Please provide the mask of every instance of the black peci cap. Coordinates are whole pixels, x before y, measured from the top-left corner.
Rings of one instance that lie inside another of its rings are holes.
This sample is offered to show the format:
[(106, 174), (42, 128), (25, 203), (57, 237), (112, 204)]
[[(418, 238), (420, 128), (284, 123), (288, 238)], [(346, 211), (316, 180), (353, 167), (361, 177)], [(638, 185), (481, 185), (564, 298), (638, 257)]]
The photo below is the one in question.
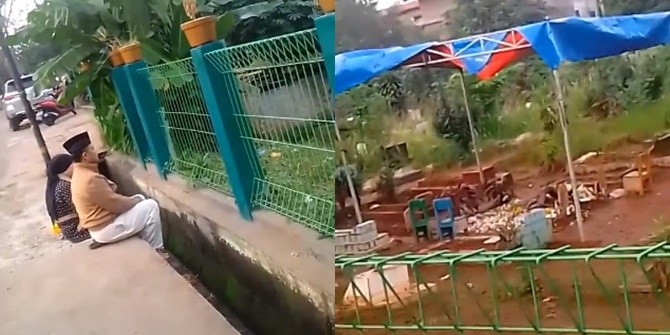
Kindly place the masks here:
[(86, 148), (91, 144), (91, 140), (88, 132), (83, 132), (70, 138), (63, 143), (63, 148), (70, 154), (74, 156), (83, 153)]

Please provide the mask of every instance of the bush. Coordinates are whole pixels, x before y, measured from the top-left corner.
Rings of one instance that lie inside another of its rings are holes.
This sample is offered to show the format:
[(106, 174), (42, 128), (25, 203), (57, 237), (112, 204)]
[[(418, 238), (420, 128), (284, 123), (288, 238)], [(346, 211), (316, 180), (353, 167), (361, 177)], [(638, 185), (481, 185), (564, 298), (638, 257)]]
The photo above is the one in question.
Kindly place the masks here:
[(443, 138), (436, 133), (429, 120), (418, 123), (404, 119), (396, 118), (390, 118), (387, 122), (390, 131), (388, 139), (389, 144), (406, 142), (412, 163), (415, 168), (422, 168), (432, 164), (438, 167), (449, 167), (457, 163), (463, 155), (463, 151), (458, 146), (455, 141)]
[[(670, 127), (670, 108), (666, 107), (670, 101), (670, 47), (662, 47), (596, 61), (565, 65), (561, 69), (571, 148), (573, 159), (591, 151), (607, 150), (626, 141), (641, 142)], [(382, 166), (376, 150), (381, 146), (406, 141), (415, 167), (433, 164), (446, 167), (459, 163), (472, 161), (471, 138), (460, 85), (460, 76), (449, 70), (439, 69), (396, 70), (393, 78), (400, 78), (407, 109), (422, 110), (426, 122), (435, 122), (434, 128), (420, 126), (407, 119), (393, 117), (389, 102), (374, 85), (364, 85), (336, 98), (338, 124), (346, 124), (348, 134), (343, 143), (354, 154), (356, 143), (365, 143), (369, 153), (356, 157), (366, 176), (375, 176)], [(554, 83), (548, 69), (535, 57), (531, 57), (503, 71), (490, 81), (483, 82), (471, 76), (466, 76), (465, 85), (481, 151), (498, 155), (504, 150), (506, 154), (511, 146), (501, 145), (525, 133), (532, 133), (531, 139), (510, 150), (516, 150), (515, 162), (553, 169), (565, 164), (564, 142), (557, 115), (558, 108)]]

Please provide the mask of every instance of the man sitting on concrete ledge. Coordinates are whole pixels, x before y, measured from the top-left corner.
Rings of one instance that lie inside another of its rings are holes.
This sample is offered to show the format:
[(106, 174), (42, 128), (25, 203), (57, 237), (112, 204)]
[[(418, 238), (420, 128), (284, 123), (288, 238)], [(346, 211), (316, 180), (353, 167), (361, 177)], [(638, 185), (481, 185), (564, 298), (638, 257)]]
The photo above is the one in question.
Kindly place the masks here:
[(74, 136), (66, 141), (62, 146), (72, 155), (74, 162), (74, 171), (71, 180), (72, 200), (79, 217), (79, 229), (88, 229), (93, 240), (102, 244), (114, 243), (128, 238), (137, 235), (151, 245), (155, 250), (163, 251), (163, 240), (159, 207), (156, 201), (152, 199), (147, 199), (141, 195), (136, 195), (129, 197), (116, 193), (116, 185), (98, 172), (98, 164), (101, 159), (95, 151), (87, 131)]

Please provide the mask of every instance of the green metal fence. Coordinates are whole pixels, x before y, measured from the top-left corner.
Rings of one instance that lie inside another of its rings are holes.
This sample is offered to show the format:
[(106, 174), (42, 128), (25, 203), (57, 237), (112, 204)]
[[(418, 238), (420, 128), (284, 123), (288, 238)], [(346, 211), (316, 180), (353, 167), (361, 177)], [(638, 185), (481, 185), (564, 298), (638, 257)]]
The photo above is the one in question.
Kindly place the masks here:
[[(441, 252), (428, 255), (404, 254), (394, 256), (340, 257), (336, 259), (336, 273), (338, 297), (336, 308), (336, 334), (527, 334), (670, 334), (670, 302), (667, 291), (669, 283), (667, 265), (670, 255), (670, 245), (665, 242), (653, 246), (643, 247), (620, 247), (614, 246), (592, 249), (572, 249), (568, 247), (552, 250), (477, 251), (459, 254)], [(377, 270), (365, 279), (362, 271)]]
[(222, 89), (221, 94), (241, 94), (243, 103), (234, 113), (244, 139), (250, 140), (245, 153), (250, 157), (259, 156), (263, 171), (254, 183), (254, 204), (270, 209), (328, 236), (334, 236), (334, 129), (335, 125), (325, 69), (317, 38), (314, 29), (229, 48), (206, 54), (206, 58), (223, 74), (233, 73), (238, 80)]
[(160, 106), (159, 112), (163, 120), (163, 127), (168, 138), (171, 159), (169, 167), (170, 172), (177, 173), (193, 183), (213, 188), (226, 194), (231, 194), (228, 178), (219, 151), (211, 121), (199, 85), (191, 57), (177, 61), (150, 67), (145, 70), (150, 79)]

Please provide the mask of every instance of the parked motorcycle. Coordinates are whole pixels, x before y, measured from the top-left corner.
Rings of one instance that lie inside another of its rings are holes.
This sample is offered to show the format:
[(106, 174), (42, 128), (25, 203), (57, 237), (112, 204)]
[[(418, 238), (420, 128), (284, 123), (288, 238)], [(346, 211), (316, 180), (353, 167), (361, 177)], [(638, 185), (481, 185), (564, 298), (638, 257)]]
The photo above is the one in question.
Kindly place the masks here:
[(69, 104), (64, 106), (57, 103), (57, 96), (52, 95), (52, 97), (38, 102), (34, 104), (36, 118), (46, 125), (49, 126), (53, 126), (57, 119), (70, 113), (77, 115), (75, 107), (73, 102)]

